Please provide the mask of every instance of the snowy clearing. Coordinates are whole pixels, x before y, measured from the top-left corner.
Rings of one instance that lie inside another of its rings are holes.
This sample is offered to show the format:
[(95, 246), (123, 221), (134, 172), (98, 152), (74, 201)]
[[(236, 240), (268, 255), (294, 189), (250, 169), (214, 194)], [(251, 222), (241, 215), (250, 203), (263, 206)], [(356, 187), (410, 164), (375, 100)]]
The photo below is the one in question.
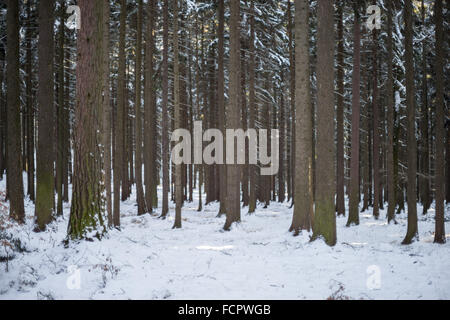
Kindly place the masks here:
[[(0, 263), (0, 299), (450, 299), (450, 244), (441, 245), (433, 244), (434, 212), (432, 208), (427, 216), (419, 216), (420, 241), (408, 246), (400, 245), (406, 231), (406, 214), (397, 215), (398, 225), (387, 225), (386, 219), (374, 220), (370, 212), (362, 213), (360, 226), (345, 228), (346, 218), (337, 218), (338, 244), (331, 248), (321, 241), (310, 242), (307, 233), (294, 238), (288, 231), (293, 213), (288, 204), (272, 203), (269, 209), (258, 208), (255, 215), (249, 216), (242, 209), (242, 223), (229, 232), (221, 231), (225, 218), (217, 218), (218, 204), (205, 205), (203, 212), (196, 212), (197, 202), (187, 203), (183, 211), (183, 229), (172, 231), (174, 208), (171, 203), (170, 217), (164, 221), (149, 215), (137, 217), (133, 192), (132, 198), (122, 204), (122, 231), (112, 230), (102, 241), (71, 243), (67, 249), (63, 244), (66, 234), (69, 206), (65, 203), (64, 216), (51, 224), (45, 233), (33, 233), (34, 205), (26, 200), (27, 222), (24, 226), (11, 225), (7, 230), (18, 238), (26, 252), (16, 254), (7, 266), (5, 261)], [(8, 212), (3, 193), (0, 217), (5, 220)], [(0, 184), (0, 190), (5, 191), (4, 179)], [(3, 256), (8, 248), (1, 246)], [(450, 213), (447, 206), (446, 222)]]

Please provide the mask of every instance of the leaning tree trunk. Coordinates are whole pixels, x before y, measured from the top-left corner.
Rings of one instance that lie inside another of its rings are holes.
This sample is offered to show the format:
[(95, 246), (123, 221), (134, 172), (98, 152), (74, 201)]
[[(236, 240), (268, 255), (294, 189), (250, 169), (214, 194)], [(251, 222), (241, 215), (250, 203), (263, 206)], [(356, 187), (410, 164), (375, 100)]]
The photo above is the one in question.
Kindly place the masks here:
[(316, 171), (315, 216), (313, 220), (313, 239), (323, 237), (328, 245), (333, 246), (336, 244), (336, 222), (334, 198), (336, 189), (335, 185), (334, 154), (334, 70), (333, 62), (334, 60), (334, 35), (332, 31), (334, 28), (334, 12), (333, 5), (334, 1), (318, 1), (317, 67), (317, 150)]
[(20, 66), (19, 55), (19, 2), (15, 0), (9, 0), (7, 4), (7, 51), (6, 55), (7, 67), (6, 71), (8, 92), (7, 97), (7, 151), (6, 155), (7, 169), (7, 181), (8, 197), (10, 201), (10, 217), (21, 223), (25, 222), (24, 202), (23, 197), (22, 160), (20, 145), (20, 81), (19, 70)]
[(295, 19), (296, 66), (295, 74), (296, 78), (295, 95), (296, 114), (300, 116), (294, 122), (296, 126), (295, 131), (296, 154), (295, 155), (295, 186), (294, 211), (292, 223), (290, 230), (294, 235), (298, 235), (301, 230), (310, 231), (313, 214), (312, 175), (312, 141), (311, 102), (310, 71), (309, 48), (309, 2), (306, 0), (296, 0), (295, 5), (296, 10)]
[(77, 99), (75, 111), (74, 148), (74, 168), (72, 202), (68, 231), (70, 239), (88, 239), (94, 236), (100, 239), (105, 231), (103, 219), (104, 210), (103, 187), (99, 182), (101, 178), (101, 154), (99, 146), (101, 136), (97, 133), (102, 124), (99, 112), (102, 110), (103, 73), (104, 63), (103, 46), (104, 26), (103, 17), (104, 3), (101, 1), (81, 0), (77, 2), (80, 7), (83, 26), (78, 33), (77, 84)]

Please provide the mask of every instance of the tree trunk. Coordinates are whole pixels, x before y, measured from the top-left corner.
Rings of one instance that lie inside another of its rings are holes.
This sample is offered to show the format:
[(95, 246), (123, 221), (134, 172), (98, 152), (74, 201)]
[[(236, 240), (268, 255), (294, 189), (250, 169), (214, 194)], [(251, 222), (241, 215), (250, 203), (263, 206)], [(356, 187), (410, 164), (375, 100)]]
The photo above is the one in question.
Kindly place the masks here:
[[(242, 119), (242, 129), (247, 133), (248, 125), (248, 111), (247, 107), (246, 84), (246, 61), (245, 46), (243, 45), (243, 47), (241, 50), (241, 57), (240, 61), (241, 65), (241, 82), (240, 99)], [(247, 163), (242, 166), (242, 202), (243, 202), (242, 206), (245, 207), (249, 205), (249, 167)], [(248, 148), (249, 145), (246, 139), (245, 148), (245, 159), (249, 159)], [(243, 44), (246, 43), (242, 41)]]
[(281, 82), (280, 87), (281, 85), (280, 106), (280, 120), (279, 129), (280, 133), (279, 156), (279, 161), (278, 184), (278, 201), (282, 204), (285, 200), (286, 191), (285, 186), (285, 152), (286, 130), (286, 112), (285, 107), (286, 109), (285, 102), (285, 91), (283, 87), (284, 85), (284, 70), (281, 70)]
[(110, 30), (110, 5), (108, 0), (103, 0), (104, 33), (103, 38), (103, 95), (102, 114), (103, 112), (102, 123), (102, 133), (104, 180), (106, 201), (106, 208), (109, 228), (113, 226), (113, 213), (112, 208), (111, 185), (111, 114), (110, 83), (110, 65), (109, 50), (110, 46), (109, 42), (110, 40), (109, 36)]
[[(218, 13), (219, 25), (217, 30), (218, 44), (217, 67), (218, 65), (217, 76), (217, 105), (219, 113), (219, 128), (222, 133), (225, 133), (225, 86), (224, 63), (224, 33), (225, 15), (224, 0), (218, 0)], [(227, 168), (225, 164), (219, 166), (220, 199), (219, 216), (220, 216), (226, 213), (227, 184)], [(224, 152), (224, 158), (226, 155)]]
[(410, 244), (418, 238), (417, 216), (416, 197), (416, 184), (417, 162), (417, 143), (415, 133), (415, 99), (414, 76), (413, 45), (413, 25), (412, 0), (405, 0), (405, 48), (406, 82), (406, 94), (407, 116), (407, 161), (408, 165), (407, 172), (407, 192), (408, 214), (408, 227), (406, 236), (402, 243), (403, 244)]
[(436, 171), (435, 173), (436, 211), (435, 234), (434, 243), (446, 243), (444, 215), (445, 211), (444, 204), (444, 152), (444, 136), (445, 132), (444, 123), (445, 119), (444, 106), (444, 76), (443, 72), (444, 64), (444, 51), (443, 47), (444, 37), (443, 27), (442, 0), (436, 0), (435, 7), (435, 16), (436, 30), (435, 34), (436, 38), (436, 123)]
[[(6, 120), (4, 116), (5, 114), (5, 97), (6, 95), (3, 88), (4, 75), (5, 61), (4, 62), (5, 57), (3, 45), (0, 48), (0, 55), (1, 53), (0, 60), (0, 180), (3, 180), (3, 176), (5, 167), (5, 162), (6, 162), (4, 150), (5, 150), (5, 137), (4, 133), (6, 124)], [(27, 48), (27, 57), (31, 50)], [(31, 201), (32, 200), (30, 196)]]
[[(248, 70), (249, 74), (249, 120), (248, 129), (255, 129), (256, 121), (255, 89), (255, 44), (254, 46), (255, 38), (255, 21), (254, 17), (255, 13), (254, 6), (254, 0), (251, 0), (250, 15), (249, 19), (250, 25), (250, 32), (249, 49), (250, 58)], [(256, 165), (249, 164), (249, 214), (254, 213), (256, 208)]]
[(323, 237), (328, 245), (333, 246), (336, 244), (336, 222), (334, 198), (336, 189), (334, 163), (334, 70), (334, 32), (333, 5), (334, 1), (320, 1), (318, 4), (318, 18), (317, 75), (317, 149), (316, 172), (315, 216), (313, 220), (313, 239)]
[(295, 5), (295, 31), (296, 55), (295, 74), (296, 78), (295, 95), (296, 114), (300, 116), (292, 122), (296, 124), (295, 134), (296, 151), (294, 167), (296, 167), (295, 174), (295, 200), (293, 219), (290, 231), (297, 235), (302, 230), (310, 231), (313, 217), (312, 174), (312, 141), (311, 102), (310, 73), (309, 46), (309, 2), (306, 0), (296, 0)]
[[(238, 129), (241, 127), (239, 102), (240, 68), (240, 0), (230, 0), (230, 64), (229, 68), (230, 72), (229, 79), (229, 99), (227, 107), (227, 121), (226, 125), (227, 129)], [(240, 166), (237, 164), (227, 164), (227, 204), (226, 221), (224, 226), (224, 230), (229, 230), (234, 222), (240, 222)], [(231, 144), (231, 141), (226, 142)]]
[(145, 173), (144, 177), (145, 181), (145, 198), (148, 210), (151, 212), (153, 208), (157, 208), (156, 188), (158, 183), (157, 179), (158, 175), (156, 168), (157, 154), (156, 156), (157, 134), (157, 128), (155, 98), (154, 78), (153, 80), (154, 72), (153, 62), (154, 56), (154, 29), (155, 11), (156, 0), (148, 0), (147, 13), (148, 18), (147, 25), (146, 40), (145, 73), (144, 107), (144, 165)]
[[(429, 154), (429, 115), (427, 73), (427, 58), (426, 39), (424, 37), (422, 45), (422, 88), (421, 99), (422, 97), (421, 106), (421, 151), (420, 156), (421, 168), (420, 185), (419, 189), (421, 194), (421, 200), (423, 207), (423, 214), (426, 214), (431, 204), (430, 193), (430, 180), (429, 161), (430, 163)], [(425, 11), (424, 0), (422, 0), (422, 28), (425, 29)]]
[(65, 141), (64, 140), (64, 126), (67, 126), (64, 122), (64, 111), (65, 107), (64, 100), (65, 85), (64, 68), (65, 58), (64, 51), (65, 35), (64, 31), (65, 27), (65, 0), (60, 0), (60, 19), (59, 32), (58, 55), (59, 64), (58, 73), (58, 98), (57, 121), (57, 148), (56, 171), (56, 180), (57, 202), (56, 210), (59, 217), (63, 214), (63, 162)]
[(135, 133), (136, 145), (135, 164), (136, 196), (139, 216), (148, 212), (146, 201), (144, 194), (142, 176), (142, 124), (141, 95), (142, 53), (142, 37), (143, 15), (143, 0), (138, 0), (137, 27), (136, 61), (135, 74), (136, 72), (135, 87), (136, 91), (135, 112)]
[(20, 82), (19, 69), (20, 65), (19, 56), (19, 32), (20, 28), (19, 21), (19, 2), (15, 0), (8, 0), (7, 5), (7, 51), (6, 56), (7, 66), (6, 73), (8, 93), (7, 94), (7, 117), (6, 121), (7, 127), (7, 150), (6, 154), (7, 170), (7, 190), (10, 203), (10, 217), (20, 223), (25, 223), (25, 218), (23, 192), (23, 186), (20, 143)]
[(162, 93), (162, 153), (163, 179), (163, 197), (161, 218), (166, 218), (168, 211), (169, 176), (169, 152), (168, 129), (169, 122), (168, 115), (168, 53), (169, 31), (169, 27), (168, 0), (164, 0), (163, 9), (163, 59), (162, 63), (163, 75), (162, 84), (163, 88)]
[(377, 220), (379, 216), (379, 209), (380, 189), (381, 185), (380, 178), (380, 136), (381, 134), (379, 129), (380, 123), (379, 109), (378, 100), (378, 58), (378, 32), (376, 28), (372, 30), (373, 34), (373, 49), (372, 53), (373, 55), (372, 59), (373, 67), (372, 65), (373, 88), (372, 94), (373, 126), (373, 182), (374, 186), (373, 215)]
[(101, 163), (99, 141), (101, 137), (97, 132), (101, 125), (99, 114), (102, 108), (103, 99), (102, 95), (104, 68), (103, 40), (104, 32), (103, 11), (105, 7), (103, 1), (79, 0), (78, 5), (80, 6), (83, 25), (78, 35), (77, 86), (77, 98), (75, 116), (74, 147), (74, 168), (72, 202), (69, 224), (68, 234), (71, 239), (88, 239), (94, 236), (100, 239), (105, 231), (103, 220), (104, 209), (102, 184), (98, 183), (101, 179)]
[(354, 30), (354, 47), (353, 62), (352, 85), (352, 116), (351, 139), (350, 189), (349, 200), (349, 214), (347, 224), (347, 226), (351, 226), (352, 224), (359, 225), (359, 185), (360, 181), (359, 176), (360, 140), (360, 58), (360, 41), (361, 37), (360, 32), (360, 24), (359, 7), (357, 3), (354, 6), (355, 15)]
[(45, 230), (47, 224), (50, 223), (53, 217), (54, 199), (54, 164), (55, 160), (54, 153), (54, 127), (55, 123), (54, 118), (55, 111), (54, 104), (53, 55), (53, 46), (54, 40), (53, 33), (54, 19), (53, 15), (54, 9), (54, 0), (43, 0), (39, 2), (39, 41), (38, 45), (39, 63), (38, 111), (38, 134), (36, 180), (36, 201), (35, 212), (37, 228), (41, 231)]
[[(22, 160), (27, 162), (26, 166), (27, 168), (27, 193), (33, 202), (35, 199), (35, 184), (34, 179), (35, 175), (34, 154), (34, 119), (33, 96), (33, 69), (32, 64), (33, 54), (32, 50), (33, 30), (33, 20), (31, 12), (31, 1), (27, 1), (27, 16), (26, 41), (26, 90), (26, 118), (27, 126), (26, 130), (27, 142), (26, 146), (27, 150), (27, 158)], [(0, 148), (2, 148), (2, 143), (0, 143)], [(0, 81), (0, 87), (2, 82)], [(1, 163), (0, 167), (3, 167)]]
[(341, 215), (345, 216), (344, 175), (345, 174), (344, 167), (344, 89), (344, 56), (343, 19), (343, 8), (345, 5), (345, 1), (340, 1), (338, 4), (338, 17), (339, 15), (338, 25), (337, 68), (337, 116), (336, 118), (337, 126), (337, 184), (336, 211), (338, 216)]
[(125, 116), (125, 43), (126, 21), (127, 12), (126, 5), (126, 0), (121, 0), (120, 5), (120, 18), (119, 41), (119, 58), (117, 89), (117, 108), (115, 120), (115, 137), (114, 160), (114, 182), (113, 191), (114, 197), (113, 202), (113, 221), (114, 227), (119, 228), (120, 226), (120, 217), (121, 187), (125, 188), (124, 182), (126, 178), (123, 169), (126, 157), (125, 154), (125, 140), (124, 142), (125, 132), (124, 122)]
[(395, 110), (394, 99), (394, 90), (393, 67), (393, 58), (394, 60), (393, 51), (392, 26), (392, 15), (393, 5), (392, 1), (388, 1), (387, 6), (387, 20), (388, 18), (387, 27), (387, 44), (388, 56), (387, 60), (388, 68), (388, 75), (386, 88), (387, 90), (387, 128), (388, 132), (387, 153), (387, 181), (388, 203), (388, 214), (387, 212), (388, 223), (395, 220), (396, 192), (394, 176), (394, 120), (395, 122), (394, 115)]
[[(182, 113), (180, 101), (180, 78), (179, 55), (178, 25), (178, 0), (173, 0), (173, 14), (174, 18), (173, 23), (173, 44), (174, 56), (173, 60), (174, 66), (174, 97), (175, 119), (175, 130), (181, 128), (182, 128)], [(181, 211), (183, 199), (182, 200), (183, 195), (182, 182), (182, 170), (183, 168), (181, 164), (175, 164), (175, 196), (176, 208), (175, 219), (174, 223), (173, 228), (182, 228), (182, 220)]]

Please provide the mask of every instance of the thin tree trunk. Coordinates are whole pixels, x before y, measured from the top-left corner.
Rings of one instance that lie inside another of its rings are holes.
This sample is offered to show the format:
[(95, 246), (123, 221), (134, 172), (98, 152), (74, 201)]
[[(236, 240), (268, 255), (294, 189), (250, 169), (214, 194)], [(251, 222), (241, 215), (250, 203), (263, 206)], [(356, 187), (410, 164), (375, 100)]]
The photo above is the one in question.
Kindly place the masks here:
[(292, 22), (291, 1), (288, 1), (287, 12), (288, 26), (289, 50), (290, 72), (290, 81), (289, 85), (290, 95), (290, 107), (291, 119), (288, 126), (288, 133), (290, 137), (287, 144), (288, 171), (287, 174), (289, 178), (288, 183), (287, 189), (288, 193), (288, 201), (292, 199), (292, 204), (294, 204), (294, 197), (295, 175), (294, 165), (295, 159), (295, 126), (296, 128), (295, 119), (295, 84), (296, 86), (295, 77), (295, 49), (293, 41), (293, 30), (294, 26)]
[[(254, 0), (251, 0), (250, 15), (249, 19), (250, 21), (250, 29), (249, 52), (250, 56), (249, 67), (249, 121), (248, 129), (256, 129), (256, 116), (255, 93), (255, 47), (254, 43), (255, 39), (255, 19)], [(254, 213), (256, 208), (256, 165), (249, 164), (249, 169), (249, 214)]]
[(163, 88), (162, 95), (162, 155), (163, 177), (163, 197), (161, 218), (166, 218), (168, 211), (169, 176), (169, 152), (168, 129), (169, 122), (168, 115), (168, 53), (169, 31), (169, 27), (168, 0), (164, 0), (163, 9), (163, 60), (162, 64), (163, 74), (162, 84)]
[(387, 44), (388, 56), (387, 60), (388, 68), (388, 75), (386, 87), (387, 89), (387, 128), (388, 132), (387, 153), (387, 181), (388, 203), (388, 214), (387, 212), (388, 223), (395, 221), (396, 191), (395, 185), (394, 162), (394, 109), (395, 108), (394, 101), (394, 90), (393, 67), (393, 50), (392, 27), (392, 15), (393, 5), (392, 1), (388, 1), (387, 6), (387, 20), (388, 18), (387, 27)]
[[(3, 90), (4, 72), (5, 65), (4, 61), (4, 57), (1, 57), (0, 62), (0, 180), (3, 180), (4, 171), (5, 167), (5, 162), (6, 162), (4, 150), (5, 150), (5, 134), (4, 136), (5, 126), (7, 125), (5, 117), (4, 118), (5, 112), (5, 97), (6, 95)], [(4, 54), (3, 51), (3, 46), (2, 49), (2, 54)], [(29, 53), (27, 50), (27, 56)]]
[(157, 121), (155, 100), (156, 98), (154, 81), (153, 77), (154, 75), (153, 58), (154, 54), (154, 34), (155, 8), (157, 0), (148, 0), (147, 15), (148, 16), (146, 37), (147, 36), (146, 46), (145, 67), (145, 72), (144, 111), (144, 145), (145, 191), (145, 198), (148, 210), (152, 213), (152, 208), (156, 208), (158, 204), (156, 196), (157, 193), (158, 175), (156, 167), (157, 157), (156, 151), (157, 139)]
[[(247, 133), (248, 125), (248, 111), (247, 107), (246, 86), (246, 60), (245, 47), (243, 44), (241, 51), (241, 57), (240, 61), (241, 65), (241, 82), (240, 99), (242, 119), (242, 129)], [(242, 183), (241, 181), (242, 189), (242, 197), (243, 207), (247, 207), (249, 204), (249, 167), (247, 163), (244, 165), (242, 165)], [(245, 148), (245, 159), (249, 159), (248, 148), (248, 142), (246, 139)], [(244, 44), (244, 41), (241, 42)]]
[(65, 27), (65, 0), (60, 0), (60, 19), (59, 32), (58, 55), (59, 60), (58, 77), (58, 99), (57, 122), (57, 148), (56, 171), (56, 180), (57, 202), (57, 215), (60, 216), (63, 214), (63, 162), (65, 141), (64, 140), (64, 126), (66, 125), (64, 122), (64, 110), (65, 106), (64, 101), (65, 79), (64, 74), (64, 66), (65, 60), (64, 51), (65, 35), (64, 31)]
[(278, 184), (278, 201), (282, 204), (285, 200), (285, 196), (286, 192), (285, 185), (285, 152), (286, 130), (286, 112), (285, 99), (284, 101), (285, 95), (285, 91), (283, 87), (284, 83), (284, 70), (281, 70), (281, 84), (280, 107), (280, 122), (279, 129), (280, 133), (279, 156), (279, 161)]
[[(27, 20), (28, 20), (26, 32), (26, 75), (27, 73), (26, 82), (26, 94), (27, 134), (27, 164), (27, 193), (33, 202), (35, 199), (35, 182), (34, 147), (34, 119), (33, 96), (33, 71), (32, 64), (33, 54), (32, 49), (33, 27), (33, 20), (31, 12), (31, 1), (27, 1)], [(1, 143), (0, 145), (1, 150), (3, 150)], [(0, 87), (2, 82), (0, 81)], [(1, 164), (0, 167), (4, 167)]]
[(119, 228), (120, 226), (120, 208), (121, 196), (120, 191), (126, 187), (124, 182), (126, 178), (124, 175), (125, 150), (124, 146), (125, 144), (124, 138), (125, 101), (125, 43), (126, 21), (127, 12), (126, 7), (126, 0), (121, 0), (120, 11), (119, 47), (119, 59), (117, 89), (117, 108), (115, 120), (115, 137), (114, 160), (114, 182), (113, 191), (114, 195), (113, 204), (113, 221), (114, 227)]
[(417, 162), (417, 143), (415, 133), (416, 128), (415, 123), (415, 98), (414, 75), (413, 46), (413, 23), (412, 0), (405, 0), (405, 48), (406, 82), (406, 94), (407, 116), (407, 159), (408, 161), (407, 176), (408, 181), (407, 186), (408, 220), (408, 230), (402, 244), (410, 244), (418, 238), (417, 216), (416, 197), (416, 184)]
[(355, 225), (359, 225), (359, 185), (360, 181), (359, 177), (360, 139), (360, 57), (360, 38), (361, 40), (360, 27), (359, 4), (354, 4), (355, 17), (354, 28), (354, 46), (352, 84), (352, 116), (351, 139), (350, 189), (349, 202), (349, 214), (347, 222), (347, 226)]
[[(227, 107), (227, 121), (226, 125), (227, 129), (239, 129), (241, 126), (239, 106), (240, 63), (240, 0), (230, 0), (230, 63), (229, 101)], [(233, 223), (240, 221), (240, 166), (237, 164), (227, 164), (227, 204), (226, 221), (224, 226), (224, 230), (230, 230)]]
[(343, 16), (343, 8), (345, 5), (345, 1), (340, 1), (338, 4), (338, 14), (339, 18), (338, 23), (337, 70), (337, 115), (336, 119), (337, 123), (337, 186), (336, 209), (337, 215), (345, 215), (344, 174), (344, 107), (344, 57)]
[[(178, 129), (182, 127), (181, 121), (182, 113), (180, 101), (180, 77), (179, 54), (178, 26), (178, 0), (173, 0), (173, 14), (174, 18), (173, 23), (173, 41), (174, 59), (173, 57), (174, 65), (174, 97), (175, 119), (175, 128), (173, 129)], [(183, 199), (182, 188), (182, 170), (183, 168), (181, 164), (175, 164), (175, 194), (176, 210), (175, 219), (174, 223), (173, 228), (182, 228), (182, 220), (181, 211)]]
[(380, 178), (380, 131), (379, 132), (380, 121), (379, 117), (378, 92), (378, 32), (376, 28), (372, 30), (373, 34), (373, 50), (372, 52), (373, 56), (372, 60), (373, 66), (372, 74), (373, 80), (372, 105), (373, 115), (373, 181), (374, 186), (373, 215), (377, 220), (379, 216), (379, 209), (380, 189), (381, 185)]
[(143, 16), (143, 0), (138, 0), (137, 27), (136, 63), (135, 71), (136, 75), (135, 84), (136, 93), (135, 110), (135, 133), (136, 145), (135, 164), (136, 196), (139, 216), (148, 212), (146, 200), (144, 194), (142, 176), (142, 125), (141, 94), (142, 54), (142, 38)]
[[(429, 108), (428, 104), (427, 63), (427, 59), (426, 38), (424, 38), (422, 44), (422, 91), (421, 95), (422, 99), (421, 104), (421, 141), (422, 149), (420, 154), (421, 156), (421, 168), (420, 187), (421, 199), (423, 207), (423, 214), (426, 214), (431, 204), (430, 192), (429, 151), (429, 114), (428, 110)], [(422, 0), (422, 28), (425, 29), (425, 9), (424, 0)]]
[[(444, 135), (445, 131), (444, 124), (445, 119), (444, 106), (444, 76), (443, 72), (444, 64), (444, 50), (443, 45), (444, 39), (442, 5), (442, 0), (436, 0), (435, 7), (435, 12), (436, 30), (435, 34), (436, 38), (436, 123), (436, 170), (435, 175), (436, 211), (435, 234), (434, 243), (446, 243), (444, 215), (445, 211), (444, 206), (444, 145)], [(446, 144), (450, 144), (448, 140)]]

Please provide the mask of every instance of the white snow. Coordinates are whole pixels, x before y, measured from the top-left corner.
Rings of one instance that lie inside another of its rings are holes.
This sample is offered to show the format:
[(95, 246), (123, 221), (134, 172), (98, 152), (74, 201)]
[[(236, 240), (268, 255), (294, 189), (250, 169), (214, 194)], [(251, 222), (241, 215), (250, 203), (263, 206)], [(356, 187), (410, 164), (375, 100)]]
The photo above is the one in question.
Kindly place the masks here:
[[(34, 205), (26, 200), (27, 221), (24, 226), (13, 225), (8, 230), (14, 233), (30, 252), (19, 253), (8, 264), (8, 273), (5, 262), (0, 263), (0, 299), (330, 299), (450, 299), (450, 238), (445, 245), (433, 244), (434, 220), (434, 209), (426, 216), (419, 215), (420, 241), (408, 246), (400, 245), (406, 231), (406, 214), (397, 215), (398, 225), (387, 225), (384, 211), (380, 215), (380, 220), (374, 220), (369, 211), (361, 215), (361, 225), (345, 228), (346, 218), (337, 218), (338, 245), (329, 248), (322, 240), (310, 242), (308, 233), (294, 238), (288, 231), (293, 213), (288, 204), (272, 203), (268, 209), (258, 208), (256, 214), (249, 216), (246, 208), (242, 209), (242, 222), (229, 232), (222, 232), (224, 218), (217, 218), (218, 204), (205, 205), (203, 212), (196, 212), (198, 202), (187, 203), (183, 211), (183, 229), (172, 230), (174, 207), (170, 203), (170, 217), (164, 221), (150, 215), (136, 217), (134, 192), (132, 198), (122, 204), (122, 231), (111, 230), (102, 241), (70, 243), (67, 249), (63, 244), (66, 235), (69, 206), (65, 204), (63, 217), (51, 224), (45, 233), (33, 233)], [(8, 210), (6, 202), (1, 208), (0, 218), (7, 218)], [(5, 191), (5, 180), (0, 183), (0, 190)], [(6, 249), (0, 243), (0, 251)]]

